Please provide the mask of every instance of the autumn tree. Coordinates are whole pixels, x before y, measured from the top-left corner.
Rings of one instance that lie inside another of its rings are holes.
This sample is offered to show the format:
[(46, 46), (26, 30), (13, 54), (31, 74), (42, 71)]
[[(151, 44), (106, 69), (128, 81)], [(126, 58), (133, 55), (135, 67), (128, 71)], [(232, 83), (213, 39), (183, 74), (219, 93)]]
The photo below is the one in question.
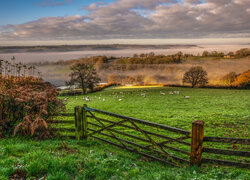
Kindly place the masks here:
[(195, 66), (197, 67), (192, 67), (184, 74), (183, 79), (183, 83), (191, 83), (192, 87), (192, 88), (198, 86), (203, 86), (208, 83), (207, 72), (200, 66)]
[(248, 88), (249, 90), (250, 86), (250, 70), (248, 70), (244, 72), (237, 76), (233, 84), (235, 86), (243, 88)]
[(235, 72), (231, 72), (222, 77), (222, 81), (228, 86), (231, 86), (234, 81), (236, 80), (237, 74)]
[(76, 63), (78, 64), (74, 65), (70, 68), (72, 72), (71, 71), (70, 77), (71, 79), (65, 83), (67, 84), (65, 85), (70, 85), (70, 86), (74, 85), (77, 87), (82, 89), (83, 94), (86, 94), (88, 88), (91, 92), (93, 91), (95, 86), (100, 82), (100, 78), (98, 76), (93, 64), (86, 64)]

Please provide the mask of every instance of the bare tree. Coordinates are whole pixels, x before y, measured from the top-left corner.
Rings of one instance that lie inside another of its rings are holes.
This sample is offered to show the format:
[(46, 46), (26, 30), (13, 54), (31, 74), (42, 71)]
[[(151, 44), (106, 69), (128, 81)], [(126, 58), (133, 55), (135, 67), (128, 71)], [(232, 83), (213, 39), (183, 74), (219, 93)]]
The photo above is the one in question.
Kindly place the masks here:
[(88, 88), (92, 92), (96, 84), (100, 82), (100, 78), (98, 76), (94, 67), (94, 65), (90, 64), (81, 64), (79, 63), (71, 67), (71, 71), (72, 71), (70, 75), (70, 80), (66, 82), (66, 85), (70, 85), (70, 86), (74, 85), (82, 89), (83, 94), (86, 94)]
[(192, 87), (192, 88), (196, 86), (203, 86), (207, 84), (208, 83), (207, 72), (200, 66), (195, 66), (197, 67), (192, 67), (184, 74), (183, 79), (183, 83), (191, 83)]

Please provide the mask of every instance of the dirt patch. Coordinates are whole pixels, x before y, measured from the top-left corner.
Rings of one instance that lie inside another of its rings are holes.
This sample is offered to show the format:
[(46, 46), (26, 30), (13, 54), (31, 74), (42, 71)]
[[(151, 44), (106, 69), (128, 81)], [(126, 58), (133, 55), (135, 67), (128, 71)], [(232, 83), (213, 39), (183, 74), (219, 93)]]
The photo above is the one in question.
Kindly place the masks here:
[(27, 177), (27, 172), (25, 170), (21, 169), (17, 169), (11, 174), (11, 178), (10, 176), (9, 180), (25, 180)]

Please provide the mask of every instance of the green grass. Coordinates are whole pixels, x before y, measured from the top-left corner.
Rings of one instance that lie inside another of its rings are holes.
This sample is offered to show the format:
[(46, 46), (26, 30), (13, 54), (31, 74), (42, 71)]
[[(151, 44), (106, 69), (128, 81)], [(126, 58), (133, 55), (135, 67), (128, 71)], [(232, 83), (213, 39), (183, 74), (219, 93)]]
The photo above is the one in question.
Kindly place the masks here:
[(64, 140), (54, 140), (38, 141), (15, 138), (16, 139), (0, 140), (0, 179), (2, 180), (15, 177), (26, 177), (26, 179), (37, 179), (44, 178), (49, 180), (88, 179), (171, 179), (249, 179), (250, 175), (249, 171), (245, 169), (238, 169), (207, 166), (201, 169), (197, 167), (193, 167), (175, 168), (167, 166), (157, 162), (146, 161), (141, 156), (124, 151), (112, 146), (106, 145), (97, 141), (91, 140), (86, 141)]
[[(20, 174), (25, 176), (29, 179), (38, 179), (44, 177), (47, 179), (250, 179), (250, 172), (246, 169), (231, 168), (218, 166), (203, 165), (202, 168), (185, 166), (184, 164), (182, 168), (175, 168), (144, 158), (140, 156), (90, 138), (84, 141), (68, 140), (56, 140), (38, 141), (15, 138), (14, 139), (0, 140), (0, 179), (7, 179), (11, 177), (15, 174)], [(159, 123), (191, 131), (191, 125), (194, 120), (201, 120), (205, 121), (205, 136), (236, 137), (249, 138), (249, 121), (250, 117), (249, 108), (250, 90), (197, 89), (164, 87), (153, 87), (155, 88), (116, 89), (108, 88), (100, 92), (84, 95), (92, 98), (92, 102), (86, 102), (82, 100), (82, 96), (70, 97), (67, 103), (67, 111), (72, 113), (75, 106), (86, 104), (90, 107)], [(206, 146), (233, 149), (232, 144), (226, 145), (207, 143)], [(226, 158), (230, 160), (244, 160), (249, 162), (249, 159), (229, 157)], [(181, 93), (172, 95), (167, 93), (171, 91), (178, 91)], [(146, 99), (141, 96), (141, 91), (146, 91)], [(210, 155), (210, 157), (224, 159), (224, 156), (218, 156)], [(246, 150), (244, 146), (238, 146), (238, 150)], [(159, 91), (166, 92), (165, 96), (161, 95)], [(184, 96), (191, 96), (185, 100)], [(73, 127), (73, 125), (68, 125), (66, 127)], [(162, 131), (158, 131), (162, 133), (169, 133)], [(98, 97), (102, 97), (100, 101)], [(106, 101), (102, 101), (104, 97)], [(189, 147), (185, 150), (189, 151)], [(59, 97), (63, 99), (66, 97)]]

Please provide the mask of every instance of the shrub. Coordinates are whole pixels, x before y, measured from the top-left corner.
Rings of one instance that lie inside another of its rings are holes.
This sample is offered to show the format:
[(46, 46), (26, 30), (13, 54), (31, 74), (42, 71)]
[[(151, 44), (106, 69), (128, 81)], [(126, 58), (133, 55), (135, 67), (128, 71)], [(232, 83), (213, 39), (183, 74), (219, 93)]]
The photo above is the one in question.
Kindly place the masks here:
[(29, 77), (24, 77), (2, 76), (0, 74), (0, 124), (3, 134), (12, 134), (14, 135), (18, 133), (24, 135), (28, 135), (37, 136), (41, 138), (48, 137), (50, 134), (46, 120), (52, 115), (64, 108), (63, 104), (57, 97), (57, 91), (55, 87), (39, 78)]
[(233, 85), (241, 88), (248, 88), (249, 90), (250, 86), (250, 70), (248, 70), (244, 72), (243, 73), (238, 75), (236, 78), (236, 79), (233, 83)]

